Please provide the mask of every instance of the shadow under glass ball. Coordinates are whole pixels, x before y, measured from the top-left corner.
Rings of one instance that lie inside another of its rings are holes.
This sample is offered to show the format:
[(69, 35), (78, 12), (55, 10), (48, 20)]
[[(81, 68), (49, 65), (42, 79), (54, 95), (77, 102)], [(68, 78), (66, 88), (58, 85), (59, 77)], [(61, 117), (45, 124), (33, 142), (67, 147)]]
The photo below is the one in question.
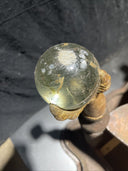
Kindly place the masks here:
[(91, 98), (97, 90), (99, 85), (99, 65), (93, 54), (90, 52), (85, 48), (77, 44), (71, 43), (61, 43), (50, 48), (40, 57), (37, 63), (35, 70), (35, 81), (36, 87), (39, 93), (47, 103), (52, 104), (54, 104), (63, 109), (68, 110), (72, 110), (77, 109), (81, 107), (91, 99)]

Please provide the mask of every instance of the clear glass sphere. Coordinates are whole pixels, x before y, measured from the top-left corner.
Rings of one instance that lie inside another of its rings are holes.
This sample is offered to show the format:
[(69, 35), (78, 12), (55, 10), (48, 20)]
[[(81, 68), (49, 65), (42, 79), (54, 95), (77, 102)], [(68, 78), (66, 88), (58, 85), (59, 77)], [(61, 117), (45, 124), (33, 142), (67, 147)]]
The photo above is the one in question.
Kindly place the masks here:
[(97, 90), (99, 85), (99, 65), (93, 54), (90, 52), (85, 48), (77, 44), (71, 43), (61, 43), (50, 48), (40, 57), (37, 63), (35, 70), (35, 81), (37, 89), (39, 93), (47, 103), (52, 104), (54, 104), (63, 109), (68, 110), (73, 110), (81, 107), (91, 99), (91, 98)]

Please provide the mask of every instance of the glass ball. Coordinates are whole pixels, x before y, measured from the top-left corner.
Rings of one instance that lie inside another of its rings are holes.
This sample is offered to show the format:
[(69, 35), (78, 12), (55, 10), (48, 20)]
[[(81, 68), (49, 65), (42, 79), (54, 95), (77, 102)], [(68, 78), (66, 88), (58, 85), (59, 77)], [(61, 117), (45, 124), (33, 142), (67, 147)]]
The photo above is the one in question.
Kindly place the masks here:
[(61, 108), (65, 110), (72, 110), (77, 109), (81, 107), (91, 99), (92, 97), (96, 92), (99, 86), (99, 79), (100, 81), (99, 72), (99, 65), (93, 54), (88, 50), (86, 48), (74, 43), (61, 43), (50, 48), (40, 57), (37, 63), (35, 70), (35, 81), (36, 87), (39, 93), (46, 102), (50, 104), (54, 104)]

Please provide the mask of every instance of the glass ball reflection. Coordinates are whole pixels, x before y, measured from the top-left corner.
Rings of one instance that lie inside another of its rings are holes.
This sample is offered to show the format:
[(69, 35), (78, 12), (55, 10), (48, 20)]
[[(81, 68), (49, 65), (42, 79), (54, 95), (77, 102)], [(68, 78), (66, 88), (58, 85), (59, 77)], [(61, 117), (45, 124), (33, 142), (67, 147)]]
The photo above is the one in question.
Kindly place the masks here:
[(50, 48), (40, 57), (37, 63), (35, 70), (35, 82), (37, 89), (39, 93), (47, 103), (48, 103), (54, 104), (63, 109), (68, 110), (73, 110), (81, 107), (91, 99), (91, 98), (97, 90), (99, 85), (99, 65), (93, 54), (90, 51), (83, 47), (77, 44), (71, 43), (61, 43)]

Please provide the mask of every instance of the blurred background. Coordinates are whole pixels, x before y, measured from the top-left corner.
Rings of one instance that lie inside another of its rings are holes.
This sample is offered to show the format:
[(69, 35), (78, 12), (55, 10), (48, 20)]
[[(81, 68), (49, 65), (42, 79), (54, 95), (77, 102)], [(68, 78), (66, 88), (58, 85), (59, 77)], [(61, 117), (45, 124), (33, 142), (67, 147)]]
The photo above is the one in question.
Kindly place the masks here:
[(46, 105), (44, 101), (43, 102), (36, 90), (34, 80), (34, 70), (37, 60), (44, 51), (51, 46), (63, 42), (70, 42), (77, 43), (84, 46), (88, 49), (93, 52), (95, 56), (102, 65), (109, 60), (114, 52), (121, 49), (126, 44), (128, 40), (128, 0), (110, 0), (106, 1), (88, 0), (31, 0), (3, 0), (5, 1), (0, 0), (0, 142), (9, 136), (37, 111), (38, 111)]

